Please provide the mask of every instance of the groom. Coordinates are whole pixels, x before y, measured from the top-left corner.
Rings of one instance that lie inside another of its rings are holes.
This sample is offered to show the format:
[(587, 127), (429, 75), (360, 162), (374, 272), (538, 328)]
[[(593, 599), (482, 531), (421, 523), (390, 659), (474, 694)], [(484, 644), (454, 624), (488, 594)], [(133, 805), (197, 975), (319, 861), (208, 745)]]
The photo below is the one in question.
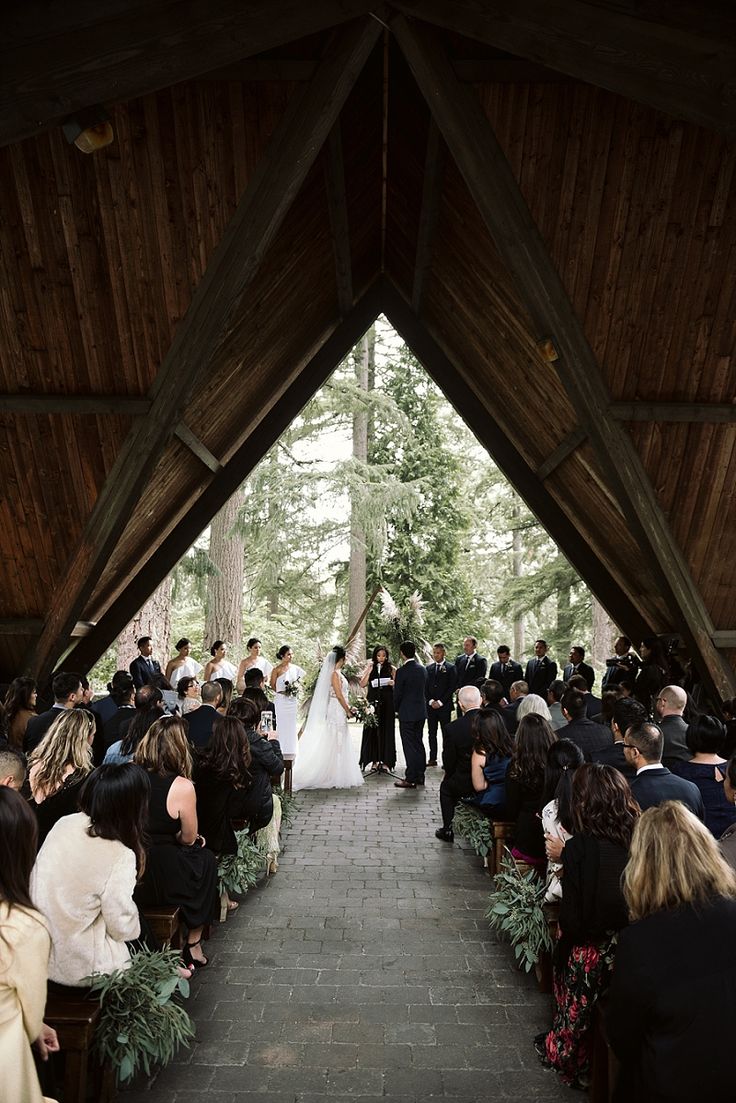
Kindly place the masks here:
[(424, 666), (417, 661), (415, 644), (407, 640), (399, 648), (404, 661), (402, 666), (396, 672), (394, 690), (394, 702), (399, 721), (399, 729), (406, 762), (405, 778), (394, 783), (397, 788), (414, 789), (418, 785), (424, 785), (426, 761), (423, 739), (423, 729), (426, 716), (426, 697), (425, 693), (426, 673)]

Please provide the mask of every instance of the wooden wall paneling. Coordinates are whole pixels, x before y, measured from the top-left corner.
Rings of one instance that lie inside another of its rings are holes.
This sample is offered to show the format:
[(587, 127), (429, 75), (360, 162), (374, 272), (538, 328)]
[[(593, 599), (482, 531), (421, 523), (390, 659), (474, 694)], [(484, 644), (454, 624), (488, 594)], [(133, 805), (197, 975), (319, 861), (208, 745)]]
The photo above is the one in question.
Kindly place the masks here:
[(352, 307), (354, 298), (353, 289), (349, 223), (346, 194), (341, 120), (339, 117), (328, 137), (325, 159), (325, 175), (335, 266), (335, 278), (338, 305), (342, 316), (346, 315)]

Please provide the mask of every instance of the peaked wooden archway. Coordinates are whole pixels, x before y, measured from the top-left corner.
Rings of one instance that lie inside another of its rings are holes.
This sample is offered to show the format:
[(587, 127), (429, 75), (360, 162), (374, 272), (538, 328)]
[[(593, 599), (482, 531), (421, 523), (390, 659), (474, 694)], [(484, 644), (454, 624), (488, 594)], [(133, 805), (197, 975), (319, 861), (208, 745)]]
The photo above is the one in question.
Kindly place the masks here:
[[(570, 3), (570, 14), (543, 15), (530, 0), (526, 17), (493, 18), (498, 4), (400, 4), (365, 15), (367, 5), (318, 3), (297, 18), (276, 5), (223, 6), (220, 22), (183, 20), (174, 46), (163, 44), (170, 14), (154, 6), (159, 37), (142, 35), (134, 19), (124, 29), (141, 60), (124, 73), (104, 48), (113, 27), (102, 8), (86, 41), (56, 32), (69, 54), (47, 81), (22, 82), (34, 55), (32, 34), (9, 70), (19, 96), (0, 115), (7, 141), (30, 133), (29, 116), (49, 125), (96, 100), (110, 100), (116, 144), (84, 159), (53, 129), (6, 147), (0, 166), (5, 338), (0, 350), (7, 392), (0, 399), (7, 437), (0, 470), (7, 491), (0, 537), (5, 573), (0, 665), (12, 675), (24, 650), (27, 667), (43, 676), (61, 659), (82, 669), (92, 664), (378, 313), (385, 312), (615, 619), (633, 636), (647, 629), (683, 634), (712, 693), (735, 693), (736, 597), (728, 563), (736, 542), (730, 482), (736, 467), (732, 317), (736, 294), (730, 254), (736, 246), (733, 120), (719, 66), (729, 62), (728, 19), (702, 16), (697, 39), (688, 32), (689, 4), (645, 23), (604, 3)], [(686, 484), (695, 457), (708, 459), (710, 476)], [(663, 61), (674, 49), (684, 68), (674, 83)], [(698, 73), (697, 93), (686, 83), (685, 62)]]

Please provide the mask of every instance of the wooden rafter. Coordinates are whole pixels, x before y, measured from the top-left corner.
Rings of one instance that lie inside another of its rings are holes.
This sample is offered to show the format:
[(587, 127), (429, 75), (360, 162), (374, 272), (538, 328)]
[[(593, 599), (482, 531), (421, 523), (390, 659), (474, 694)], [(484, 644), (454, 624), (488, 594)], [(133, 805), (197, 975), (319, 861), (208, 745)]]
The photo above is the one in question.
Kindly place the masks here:
[(586, 432), (578, 427), (568, 434), (540, 466), (537, 470), (537, 477), (543, 481), (550, 477), (553, 473), (569, 456), (573, 454), (586, 438)]
[(266, 252), (327, 137), (380, 32), (381, 24), (366, 18), (336, 32), (312, 81), (291, 101), (253, 175), (195, 293), (150, 391), (151, 407), (146, 418), (135, 424), (103, 487), (49, 611), (41, 637), (25, 665), (41, 679), (50, 671), (81, 614), (89, 590), (127, 523), (161, 451), (173, 435), (198, 377), (214, 370), (243, 296), (256, 274)]
[(360, 339), (382, 309), (382, 290), (374, 284), (339, 324), (334, 327), (320, 348), (301, 371), (298, 388), (286, 391), (266, 417), (243, 442), (204, 494), (194, 501), (174, 530), (126, 582), (121, 592), (107, 609), (102, 611), (93, 630), (67, 653), (66, 661), (81, 671), (87, 671), (112, 643), (130, 620), (132, 614), (143, 605), (150, 595), (185, 554), (200, 534), (291, 422), (303, 406)]
[(494, 416), (492, 404), (484, 405), (463, 376), (460, 361), (452, 358), (437, 338), (427, 320), (417, 316), (392, 284), (387, 284), (383, 294), (383, 310), (388, 319), (491, 456), (505, 476), (559, 547), (570, 563), (590, 587), (615, 621), (635, 639), (646, 633), (647, 625), (642, 613), (585, 542), (580, 539), (580, 531), (560, 509), (535, 472), (503, 431)]
[(0, 412), (8, 412), (32, 415), (76, 414), (85, 415), (100, 415), (139, 416), (148, 413), (151, 406), (150, 398), (121, 395), (73, 395), (33, 394), (0, 394)]
[(412, 291), (412, 307), (416, 313), (420, 312), (428, 273), (431, 265), (434, 236), (438, 218), (442, 186), (443, 146), (439, 130), (434, 119), (430, 118), (426, 152), (422, 195)]
[(434, 31), (399, 16), (391, 26), (493, 240), (512, 277), (529, 316), (537, 342), (551, 335), (559, 357), (554, 364), (592, 447), (601, 472), (612, 489), (658, 583), (661, 594), (670, 605), (708, 687), (724, 698), (736, 693), (736, 674), (725, 662), (712, 643), (713, 624), (676, 543), (639, 456), (625, 430), (606, 415), (610, 400), (597, 362), (543, 240), (530, 213), (517, 182), (475, 93), (458, 81)]
[(730, 134), (736, 134), (736, 20), (733, 7), (725, 2), (696, 7), (687, 0), (672, 0), (659, 7), (659, 19), (649, 4), (639, 13), (633, 6), (576, 0), (553, 4), (538, 0), (396, 0), (395, 6), (404, 13), (492, 45), (565, 74), (682, 118)]
[(325, 158), (325, 174), (329, 215), (335, 261), (337, 295), (340, 312), (344, 317), (353, 307), (353, 289), (351, 251), (340, 120), (338, 119), (330, 132), (326, 145)]

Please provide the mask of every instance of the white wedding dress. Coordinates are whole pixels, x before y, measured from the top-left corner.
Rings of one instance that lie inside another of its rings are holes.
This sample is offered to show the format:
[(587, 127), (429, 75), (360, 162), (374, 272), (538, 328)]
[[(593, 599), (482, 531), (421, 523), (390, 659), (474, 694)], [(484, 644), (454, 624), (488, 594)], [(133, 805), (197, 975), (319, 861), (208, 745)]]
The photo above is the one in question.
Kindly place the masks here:
[[(294, 790), (356, 787), (365, 784), (348, 728), (347, 717), (331, 686), (331, 679), (335, 666), (332, 654), (324, 663), (317, 685), (304, 732), (299, 742), (297, 757), (293, 769), (292, 785)], [(349, 689), (347, 679), (339, 672), (340, 684), (343, 696), (347, 702)]]

